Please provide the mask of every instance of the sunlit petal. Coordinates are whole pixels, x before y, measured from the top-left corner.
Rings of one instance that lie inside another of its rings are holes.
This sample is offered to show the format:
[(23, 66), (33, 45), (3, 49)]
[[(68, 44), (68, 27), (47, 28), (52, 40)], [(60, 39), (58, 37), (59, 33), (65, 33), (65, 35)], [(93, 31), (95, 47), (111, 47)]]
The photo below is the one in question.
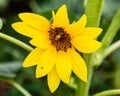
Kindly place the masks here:
[(55, 14), (54, 10), (52, 10), (52, 15), (54, 21), (55, 18)]
[(13, 23), (12, 26), (17, 32), (23, 35), (33, 38), (41, 34), (40, 33), (40, 32), (34, 29), (26, 24), (22, 22), (16, 22), (18, 23)]
[(49, 41), (49, 36), (47, 35), (42, 35), (42, 34), (38, 36), (37, 37), (32, 39), (30, 42), (31, 44), (35, 46), (43, 49), (47, 49), (51, 44), (50, 39)]
[(60, 83), (60, 79), (58, 75), (55, 67), (54, 67), (50, 73), (48, 73), (47, 78), (48, 85), (51, 92), (53, 93), (58, 87)]
[(45, 50), (39, 48), (35, 48), (26, 58), (23, 63), (23, 66), (26, 67), (34, 66), (34, 65), (38, 64), (39, 59), (40, 59), (43, 54)]
[(57, 12), (56, 15), (53, 16), (54, 20), (53, 19), (53, 24), (52, 25), (56, 27), (60, 27), (64, 28), (68, 26), (69, 24), (69, 19), (68, 18), (66, 5), (64, 5), (60, 7)]
[(83, 15), (77, 22), (72, 24), (64, 30), (69, 33), (72, 37), (75, 37), (81, 34), (82, 33), (87, 21), (87, 19), (86, 15)]
[(58, 58), (56, 65), (56, 67), (58, 74), (59, 75), (61, 80), (66, 83), (69, 83), (69, 81), (71, 73), (72, 66), (70, 58), (68, 54), (63, 51), (62, 51), (58, 53), (58, 57), (57, 60)]
[(86, 38), (89, 39), (87, 38), (91, 39), (95, 39), (99, 34), (100, 36), (100, 34), (102, 31), (102, 29), (100, 28), (88, 27), (84, 29), (83, 32), (79, 35), (77, 36), (80, 36), (82, 38)]
[(82, 80), (86, 82), (87, 82), (87, 68), (85, 63), (81, 56), (73, 49), (69, 49), (68, 52), (69, 56), (70, 55), (72, 62), (72, 69), (75, 74)]
[(55, 49), (51, 47), (52, 48), (47, 49), (41, 57), (37, 66), (36, 73), (36, 78), (42, 77), (46, 75), (51, 71), (53, 67), (56, 62), (57, 54), (56, 55), (56, 50)]
[(50, 24), (48, 20), (44, 17), (40, 15), (32, 13), (20, 13), (19, 16), (21, 20), (31, 27), (37, 29), (39, 31), (41, 31), (42, 28), (42, 31), (46, 32), (46, 30), (47, 32), (50, 26)]
[(72, 43), (76, 49), (77, 49), (81, 52), (86, 53), (90, 53), (95, 51), (99, 48), (100, 48), (102, 44), (99, 42), (95, 40), (89, 39), (78, 38), (80, 37), (72, 39)]

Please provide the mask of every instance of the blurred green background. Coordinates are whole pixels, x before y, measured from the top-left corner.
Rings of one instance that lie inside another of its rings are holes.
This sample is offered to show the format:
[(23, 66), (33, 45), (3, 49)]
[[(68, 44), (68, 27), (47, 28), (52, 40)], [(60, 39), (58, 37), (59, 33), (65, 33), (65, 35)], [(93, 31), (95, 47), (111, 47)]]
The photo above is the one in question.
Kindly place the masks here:
[[(11, 43), (0, 38), (0, 77), (11, 78), (12, 78), (21, 85), (33, 95), (31, 96), (74, 96), (75, 90), (69, 86), (61, 82), (61, 83), (59, 87), (56, 92), (51, 94), (49, 91), (47, 84), (46, 77), (45, 77), (38, 79), (35, 78), (35, 67), (28, 68), (24, 68), (21, 66), (24, 59), (28, 54), (29, 52)], [(16, 32), (12, 29), (11, 24), (20, 20), (18, 17), (18, 13), (25, 12), (31, 12), (39, 14), (44, 16), (50, 20), (51, 20), (51, 10), (53, 9), (55, 10), (59, 8), (62, 4), (66, 4), (67, 5), (70, 21), (71, 22), (78, 19), (81, 15), (85, 13), (85, 9), (86, 3), (82, 0), (0, 0), (0, 18), (2, 18), (3, 23), (3, 27), (0, 31), (4, 33), (14, 37), (28, 44), (29, 38), (21, 35)], [(94, 94), (101, 91), (109, 89), (120, 88), (120, 48), (119, 48), (104, 60), (102, 64), (99, 68), (95, 68), (94, 75), (93, 73), (92, 83), (90, 89), (90, 95)], [(120, 5), (120, 0), (105, 0), (105, 2), (102, 13), (101, 18), (100, 27), (104, 29), (103, 30), (102, 34), (99, 36), (98, 40), (101, 40), (102, 37), (105, 33), (111, 22), (113, 16)], [(0, 81), (0, 96), (23, 96), (17, 89), (3, 81)], [(114, 39), (112, 43), (120, 39), (120, 29), (119, 31)]]

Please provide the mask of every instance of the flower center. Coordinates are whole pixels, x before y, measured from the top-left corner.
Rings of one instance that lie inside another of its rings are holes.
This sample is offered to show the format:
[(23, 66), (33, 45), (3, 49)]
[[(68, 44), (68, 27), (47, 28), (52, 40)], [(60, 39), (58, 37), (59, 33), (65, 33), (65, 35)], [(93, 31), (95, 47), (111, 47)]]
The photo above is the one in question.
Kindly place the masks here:
[(70, 41), (71, 41), (71, 39), (69, 35), (66, 31), (63, 31), (65, 30), (59, 27), (55, 27), (57, 28), (52, 29), (54, 28), (50, 28), (50, 30), (48, 32), (50, 33), (49, 38), (51, 40), (51, 44), (55, 46), (57, 51), (64, 50), (66, 53), (68, 48), (71, 48), (72, 45)]

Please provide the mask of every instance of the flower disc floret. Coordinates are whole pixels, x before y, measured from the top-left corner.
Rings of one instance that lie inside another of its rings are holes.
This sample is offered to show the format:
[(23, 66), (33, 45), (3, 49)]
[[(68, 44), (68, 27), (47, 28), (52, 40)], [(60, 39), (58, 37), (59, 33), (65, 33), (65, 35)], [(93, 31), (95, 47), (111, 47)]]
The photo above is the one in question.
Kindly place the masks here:
[(58, 51), (62, 50), (66, 52), (67, 52), (67, 49), (72, 47), (72, 45), (70, 41), (71, 41), (70, 35), (65, 31), (64, 30), (63, 28), (57, 27), (55, 28), (50, 28), (49, 32), (48, 30), (49, 34), (49, 39), (51, 40), (51, 44), (56, 47), (57, 52)]

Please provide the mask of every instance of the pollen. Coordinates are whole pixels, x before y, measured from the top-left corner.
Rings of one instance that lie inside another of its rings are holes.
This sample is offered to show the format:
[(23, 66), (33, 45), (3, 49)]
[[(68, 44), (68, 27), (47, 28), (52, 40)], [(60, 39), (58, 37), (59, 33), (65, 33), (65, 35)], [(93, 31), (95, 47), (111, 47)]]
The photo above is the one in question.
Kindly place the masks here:
[(57, 27), (55, 28), (50, 28), (49, 32), (48, 30), (49, 34), (49, 39), (51, 40), (51, 44), (56, 47), (57, 52), (58, 51), (62, 50), (66, 52), (67, 52), (67, 49), (70, 48), (71, 48), (72, 44), (71, 43), (71, 39), (69, 34), (65, 31), (64, 30), (63, 28)]

